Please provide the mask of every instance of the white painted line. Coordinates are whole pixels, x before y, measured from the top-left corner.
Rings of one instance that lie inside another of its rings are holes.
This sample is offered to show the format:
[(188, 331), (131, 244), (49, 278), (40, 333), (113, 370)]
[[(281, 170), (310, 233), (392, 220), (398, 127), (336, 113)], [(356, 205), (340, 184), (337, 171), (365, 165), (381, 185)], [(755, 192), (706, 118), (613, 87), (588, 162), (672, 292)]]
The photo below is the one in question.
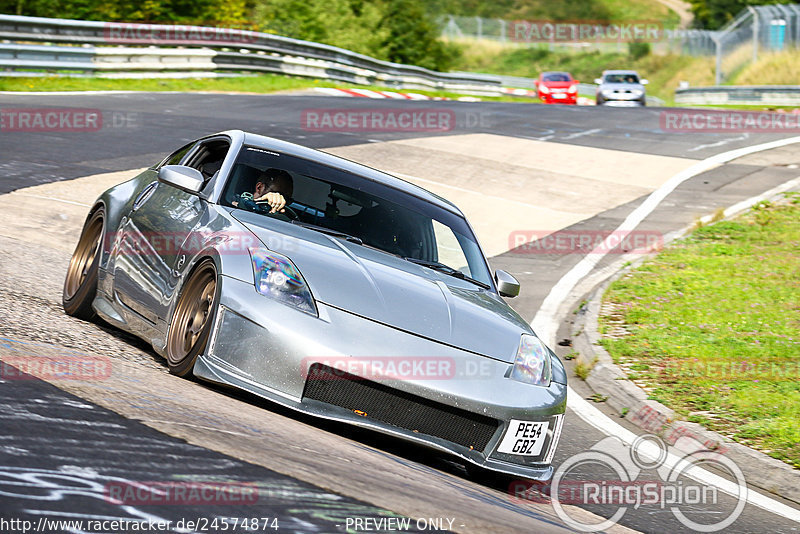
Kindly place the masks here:
[(603, 131), (597, 127), (596, 129), (592, 129), (574, 133), (563, 137), (560, 139), (566, 140), (573, 139), (584, 136), (589, 135)]
[(74, 201), (52, 197), (48, 197), (44, 196), (27, 194), (23, 193), (12, 192), (13, 195), (39, 199), (43, 200), (47, 200), (65, 203), (79, 206), (84, 207), (91, 207), (91, 205)]
[(706, 148), (710, 148), (724, 145), (735, 141), (744, 140), (749, 138), (749, 133), (745, 133), (741, 136), (727, 139), (723, 140), (713, 143), (698, 145), (692, 148), (688, 149), (688, 152), (692, 152), (701, 150)]
[(721, 153), (701, 161), (678, 173), (649, 195), (609, 236), (604, 242), (589, 253), (557, 282), (544, 300), (531, 325), (545, 342), (552, 344), (555, 340), (558, 308), (569, 293), (602, 259), (613, 246), (626, 236), (663, 201), (665, 197), (684, 181), (724, 163), (749, 154), (800, 142), (800, 137), (789, 138)]
[[(742, 148), (718, 154), (700, 162), (677, 174), (656, 190), (620, 224), (612, 234), (617, 238), (621, 232), (625, 236), (631, 231), (662, 202), (667, 195), (683, 182), (716, 166), (746, 155), (800, 142), (800, 136)], [(611, 244), (605, 242), (589, 253), (557, 282), (545, 299), (531, 324), (544, 342), (552, 346), (555, 341), (557, 326), (556, 316), (559, 308), (570, 292), (598, 263), (607, 253)], [(568, 407), (585, 421), (606, 435), (619, 437), (629, 447), (638, 436), (603, 413), (568, 387)], [(800, 511), (754, 491), (747, 491), (747, 502), (768, 511), (800, 523)], [(705, 470), (695, 468), (684, 471), (688, 476), (705, 484), (716, 486), (722, 491), (736, 497), (741, 490), (736, 484)], [(664, 464), (671, 467), (680, 462), (680, 458), (669, 453)], [(749, 202), (756, 203), (763, 194), (730, 207), (731, 213)]]
[[(761, 201), (768, 199), (783, 192), (788, 191), (796, 187), (800, 186), (800, 177), (797, 177), (771, 189), (761, 194), (742, 201), (724, 210), (723, 217), (727, 218), (744, 211)], [(711, 222), (715, 215), (711, 214), (700, 218), (700, 221), (704, 224)]]

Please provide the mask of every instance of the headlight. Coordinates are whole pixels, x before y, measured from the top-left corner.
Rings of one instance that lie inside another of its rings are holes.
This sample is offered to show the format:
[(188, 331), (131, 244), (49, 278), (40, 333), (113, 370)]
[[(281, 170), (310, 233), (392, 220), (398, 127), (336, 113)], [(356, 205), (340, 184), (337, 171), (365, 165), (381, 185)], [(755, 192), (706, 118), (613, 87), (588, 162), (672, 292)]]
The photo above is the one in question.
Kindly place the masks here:
[(636, 96), (642, 96), (644, 93), (644, 91), (640, 90), (632, 90), (632, 93)]
[(549, 386), (551, 381), (552, 375), (550, 353), (546, 346), (534, 335), (523, 334), (520, 341), (513, 368), (510, 378), (525, 383), (544, 386)]
[(250, 250), (255, 278), (255, 286), (258, 292), (263, 295), (274, 299), (312, 315), (317, 315), (317, 310), (313, 298), (303, 277), (293, 263), (286, 257), (271, 251), (260, 248), (251, 248)]
[(540, 83), (539, 88), (540, 93), (544, 94), (548, 94), (550, 91), (548, 87)]
[(611, 90), (602, 90), (601, 93), (604, 97), (608, 97), (613, 95), (615, 91)]
[(569, 87), (568, 92), (571, 93), (576, 93), (578, 88), (577, 85), (573, 85)]

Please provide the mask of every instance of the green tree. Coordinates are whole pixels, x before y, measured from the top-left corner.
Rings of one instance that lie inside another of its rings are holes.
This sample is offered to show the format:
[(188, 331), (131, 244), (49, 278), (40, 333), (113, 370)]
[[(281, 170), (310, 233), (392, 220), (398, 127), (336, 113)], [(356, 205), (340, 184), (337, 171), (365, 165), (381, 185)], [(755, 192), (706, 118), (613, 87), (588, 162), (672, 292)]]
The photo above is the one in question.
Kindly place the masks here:
[(377, 29), (382, 13), (382, 4), (360, 0), (258, 0), (255, 6), (253, 19), (261, 30), (279, 35), (339, 46), (359, 53), (375, 55), (387, 32)]
[(455, 46), (445, 43), (439, 39), (439, 29), (427, 14), (421, 1), (417, 0), (388, 0), (379, 28), (388, 29), (388, 34), (381, 47), (385, 55), (390, 61), (416, 65), (436, 70), (445, 71), (449, 69), (457, 57), (458, 50)]
[(750, 5), (781, 4), (792, 3), (794, 0), (690, 0), (694, 17), (694, 26), (709, 29), (718, 29), (736, 17), (739, 13)]

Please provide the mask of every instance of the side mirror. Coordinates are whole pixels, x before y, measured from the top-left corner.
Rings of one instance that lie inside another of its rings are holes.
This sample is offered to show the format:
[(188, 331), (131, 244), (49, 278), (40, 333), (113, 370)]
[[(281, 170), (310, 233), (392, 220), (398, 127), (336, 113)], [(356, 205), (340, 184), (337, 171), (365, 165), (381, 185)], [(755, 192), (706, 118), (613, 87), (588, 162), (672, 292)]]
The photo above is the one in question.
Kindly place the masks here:
[(518, 296), (520, 292), (520, 284), (517, 279), (505, 271), (501, 270), (497, 270), (495, 273), (495, 279), (498, 291), (501, 296), (511, 298)]
[(576, 84), (580, 83), (579, 80), (575, 79), (572, 81)]
[(595, 80), (594, 78), (594, 83), (598, 85), (602, 84), (602, 79), (600, 78), (596, 78)]
[(540, 80), (538, 79), (534, 79), (533, 84), (536, 86), (538, 86), (540, 82)]
[(641, 85), (646, 85), (648, 84), (648, 80), (646, 79), (641, 79), (640, 81)]
[(179, 165), (167, 165), (160, 168), (158, 172), (158, 180), (188, 193), (197, 194), (202, 189), (204, 182), (204, 178), (200, 171), (190, 167)]

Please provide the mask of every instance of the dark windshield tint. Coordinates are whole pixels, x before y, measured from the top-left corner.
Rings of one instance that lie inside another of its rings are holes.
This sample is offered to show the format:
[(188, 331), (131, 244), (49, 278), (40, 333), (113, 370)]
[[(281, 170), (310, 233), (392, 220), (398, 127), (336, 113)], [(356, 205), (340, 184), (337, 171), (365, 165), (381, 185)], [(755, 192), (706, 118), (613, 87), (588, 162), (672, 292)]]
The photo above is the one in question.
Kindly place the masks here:
[(634, 74), (609, 74), (605, 76), (605, 83), (619, 83), (638, 84), (639, 80), (638, 76)]
[(544, 81), (553, 82), (567, 82), (572, 80), (571, 76), (567, 73), (550, 73), (543, 76)]
[[(251, 198), (257, 182), (264, 176), (290, 176), (291, 185), (283, 191), (275, 190), (287, 196), (287, 204), (299, 222), (320, 227), (358, 238), (364, 244), (394, 255), (442, 263), (491, 286), (490, 276), (478, 244), (466, 221), (458, 215), (420, 198), (378, 182), (308, 160), (276, 153), (255, 147), (244, 147), (238, 156), (222, 195), (220, 204), (258, 211), (251, 202), (241, 202), (242, 195)], [(260, 212), (266, 217), (276, 217), (265, 210)]]

